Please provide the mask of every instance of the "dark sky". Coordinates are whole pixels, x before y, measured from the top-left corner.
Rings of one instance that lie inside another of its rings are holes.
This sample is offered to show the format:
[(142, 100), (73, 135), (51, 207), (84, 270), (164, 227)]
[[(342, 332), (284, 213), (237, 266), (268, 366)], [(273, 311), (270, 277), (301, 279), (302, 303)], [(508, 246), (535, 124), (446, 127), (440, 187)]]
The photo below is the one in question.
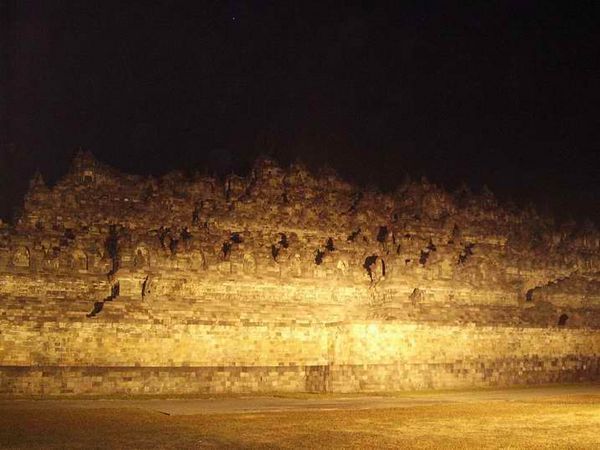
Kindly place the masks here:
[(501, 2), (415, 2), (240, 1), (137, 1), (117, 2), (17, 0), (2, 3), (1, 126), (1, 217), (18, 203), (25, 181), (37, 166), (51, 183), (64, 173), (76, 147), (91, 149), (100, 159), (130, 172), (159, 174), (174, 168), (205, 167), (219, 172), (244, 171), (259, 152), (268, 153), (285, 164), (299, 157), (311, 165), (330, 164), (348, 179), (388, 189), (401, 181), (404, 173), (428, 178), (451, 189), (464, 181), (476, 190), (485, 183), (501, 197), (535, 202), (541, 210), (579, 219), (587, 216), (600, 223), (599, 141), (600, 135), (600, 2), (570, 1), (561, 2), (516, 0)]

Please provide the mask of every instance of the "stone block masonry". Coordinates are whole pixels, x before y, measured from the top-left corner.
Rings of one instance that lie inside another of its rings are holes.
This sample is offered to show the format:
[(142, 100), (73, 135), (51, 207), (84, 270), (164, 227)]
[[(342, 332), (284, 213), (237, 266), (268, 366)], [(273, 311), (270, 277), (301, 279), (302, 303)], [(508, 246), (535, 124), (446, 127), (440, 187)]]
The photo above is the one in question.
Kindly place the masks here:
[(287, 326), (269, 324), (257, 325), (163, 325), (69, 324), (61, 323), (49, 324), (40, 329), (36, 324), (24, 324), (18, 331), (2, 334), (0, 345), (2, 351), (0, 392), (4, 394), (35, 395), (187, 394), (263, 392), (361, 392), (521, 385), (541, 383), (595, 381), (600, 375), (600, 343), (595, 332), (581, 329), (439, 326), (371, 321), (348, 324)]
[(174, 173), (158, 179), (122, 174), (98, 161), (85, 152), (75, 158), (71, 171), (51, 189), (35, 176), (16, 225), (0, 227), (0, 396), (109, 395), (191, 395), (209, 393), (291, 392), (362, 392), (520, 385), (600, 380), (600, 235), (592, 226), (559, 225), (531, 210), (521, 211), (500, 204), (488, 190), (476, 195), (464, 189), (451, 194), (424, 180), (405, 184), (391, 195), (347, 184), (328, 169), (314, 174), (297, 163), (284, 170), (268, 159), (260, 159), (247, 177), (230, 176), (225, 180)]

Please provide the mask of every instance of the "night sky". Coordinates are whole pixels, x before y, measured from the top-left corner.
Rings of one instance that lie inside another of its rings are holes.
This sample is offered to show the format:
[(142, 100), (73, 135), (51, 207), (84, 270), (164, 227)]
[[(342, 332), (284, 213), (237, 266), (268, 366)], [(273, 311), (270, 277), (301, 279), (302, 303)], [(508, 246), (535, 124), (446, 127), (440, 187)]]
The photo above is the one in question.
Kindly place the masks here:
[(542, 212), (556, 214), (561, 220), (591, 218), (600, 224), (600, 113), (600, 2), (569, 1), (561, 2), (516, 0), (503, 2), (415, 2), (239, 1), (135, 1), (117, 2), (12, 0), (1, 4), (0, 213), (6, 219), (19, 203), (28, 178), (37, 166), (50, 184), (64, 174), (77, 147), (91, 150), (100, 159), (123, 170), (159, 175), (173, 169), (197, 169), (224, 174), (233, 171), (243, 174), (258, 154), (265, 153), (285, 164), (299, 158), (314, 168), (327, 163), (347, 179), (386, 190), (398, 184), (408, 172), (414, 179), (423, 176), (452, 190), (464, 181), (476, 191), (486, 184), (501, 198), (535, 203)]

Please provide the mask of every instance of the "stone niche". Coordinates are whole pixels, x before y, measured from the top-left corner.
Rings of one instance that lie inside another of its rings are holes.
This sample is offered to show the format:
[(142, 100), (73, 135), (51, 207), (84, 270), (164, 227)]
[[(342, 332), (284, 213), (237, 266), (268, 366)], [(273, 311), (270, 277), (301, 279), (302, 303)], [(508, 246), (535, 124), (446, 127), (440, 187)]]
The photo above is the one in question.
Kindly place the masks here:
[(27, 247), (23, 246), (19, 246), (13, 250), (12, 257), (12, 265), (17, 268), (29, 268), (31, 263), (30, 251)]
[(143, 245), (138, 245), (135, 249), (133, 259), (134, 267), (138, 269), (149, 269), (151, 266), (151, 261), (150, 252), (147, 246)]
[(89, 264), (88, 257), (84, 251), (80, 250), (76, 250), (72, 253), (71, 262), (71, 266), (74, 270), (81, 271), (87, 271), (89, 268)]

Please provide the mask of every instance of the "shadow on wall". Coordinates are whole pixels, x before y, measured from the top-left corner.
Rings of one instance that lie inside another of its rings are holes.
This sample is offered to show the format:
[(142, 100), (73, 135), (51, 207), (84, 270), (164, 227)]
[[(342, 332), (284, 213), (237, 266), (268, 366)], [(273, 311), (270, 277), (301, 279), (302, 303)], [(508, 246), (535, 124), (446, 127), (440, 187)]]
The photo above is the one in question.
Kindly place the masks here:
[(120, 290), (120, 286), (118, 281), (112, 285), (110, 295), (101, 301), (95, 302), (92, 311), (85, 316), (89, 318), (94, 317), (100, 313), (103, 309), (105, 303), (115, 300), (119, 296)]
[(562, 327), (567, 325), (567, 322), (569, 318), (567, 314), (562, 314), (559, 318), (558, 322), (558, 326), (560, 326)]

